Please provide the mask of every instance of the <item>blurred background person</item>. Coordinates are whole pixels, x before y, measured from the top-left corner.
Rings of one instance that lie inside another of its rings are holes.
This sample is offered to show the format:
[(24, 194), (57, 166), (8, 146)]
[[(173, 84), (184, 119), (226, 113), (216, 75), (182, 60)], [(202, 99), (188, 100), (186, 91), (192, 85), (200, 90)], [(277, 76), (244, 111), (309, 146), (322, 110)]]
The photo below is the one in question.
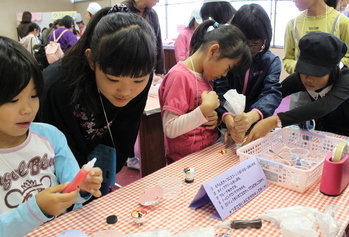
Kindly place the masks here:
[(60, 38), (57, 42), (60, 43), (61, 49), (62, 47), (63, 52), (65, 52), (76, 43), (78, 39), (77, 38), (73, 33), (72, 31), (74, 26), (74, 21), (72, 17), (68, 15), (65, 15), (60, 21), (58, 28), (55, 30), (53, 32), (50, 36), (50, 41), (54, 41), (54, 38), (58, 38), (61, 33), (66, 30), (67, 30)]
[(75, 23), (76, 23), (78, 27), (77, 32), (77, 37), (79, 37), (80, 38), (84, 32), (86, 28), (86, 26), (83, 21), (82, 17), (80, 13), (76, 13), (75, 16)]
[(340, 2), (339, 7), (339, 11), (345, 15), (345, 16), (349, 17), (349, 0), (339, 0)]
[(98, 3), (94, 2), (93, 2), (89, 4), (87, 10), (85, 17), (89, 20), (102, 8)]
[(49, 43), (49, 38), (50, 34), (54, 31), (54, 23), (49, 23), (49, 27), (42, 30), (41, 39), (43, 44), (46, 45)]
[(189, 55), (190, 43), (190, 41), (195, 30), (202, 22), (202, 17), (201, 19), (200, 11), (201, 7), (197, 7), (192, 10), (192, 11), (189, 23), (179, 34), (174, 44), (174, 48), (176, 60), (177, 62), (185, 60)]
[(29, 26), (27, 35), (21, 39), (19, 43), (25, 48), (34, 56), (33, 47), (35, 45), (41, 43), (41, 42), (38, 38), (41, 30), (38, 24), (34, 23), (30, 23)]
[(19, 41), (23, 38), (28, 34), (29, 25), (31, 24), (32, 16), (31, 12), (27, 11), (24, 11), (22, 15), (22, 19), (19, 25), (17, 26), (18, 40)]

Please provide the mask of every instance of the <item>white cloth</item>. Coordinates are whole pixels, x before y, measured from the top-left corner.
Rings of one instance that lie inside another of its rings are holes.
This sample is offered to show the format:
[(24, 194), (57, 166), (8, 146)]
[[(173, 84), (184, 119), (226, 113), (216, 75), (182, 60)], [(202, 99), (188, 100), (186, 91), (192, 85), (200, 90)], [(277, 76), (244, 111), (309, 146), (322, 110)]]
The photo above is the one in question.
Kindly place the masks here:
[(98, 12), (101, 8), (101, 7), (98, 3), (94, 2), (93, 2), (91, 3), (90, 3), (87, 9), (87, 11), (91, 13), (93, 15)]

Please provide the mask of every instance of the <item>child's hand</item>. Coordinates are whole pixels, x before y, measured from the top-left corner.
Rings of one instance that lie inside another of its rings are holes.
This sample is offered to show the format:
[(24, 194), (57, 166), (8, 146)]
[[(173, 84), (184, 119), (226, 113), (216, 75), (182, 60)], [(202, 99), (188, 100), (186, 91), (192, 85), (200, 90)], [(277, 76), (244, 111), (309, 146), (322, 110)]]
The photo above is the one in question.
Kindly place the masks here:
[(202, 125), (205, 125), (207, 129), (215, 129), (218, 125), (218, 116), (216, 111), (214, 110), (206, 117), (208, 121)]
[(252, 111), (238, 115), (234, 118), (235, 126), (238, 133), (246, 133), (254, 123), (260, 120), (261, 118), (259, 113), (253, 110)]
[(65, 194), (59, 193), (69, 184), (67, 183), (63, 184), (61, 184), (56, 186), (50, 187), (40, 192), (35, 196), (36, 200), (37, 203), (42, 212), (46, 215), (56, 216), (60, 214), (72, 205), (75, 201), (79, 191), (79, 189), (77, 189), (69, 193), (63, 193)]
[(229, 115), (224, 116), (224, 123), (226, 124), (227, 130), (224, 135), (224, 142), (228, 142), (228, 136), (230, 136), (232, 140), (236, 143), (242, 143), (245, 137), (245, 132), (241, 132), (237, 131), (236, 127), (236, 123), (235, 120), (236, 116), (234, 115), (229, 114)]
[(254, 126), (247, 137), (246, 141), (243, 143), (245, 144), (262, 137), (269, 133), (272, 129), (276, 128), (277, 120), (277, 116), (274, 115), (260, 121)]
[(208, 117), (212, 112), (214, 110), (219, 107), (220, 103), (218, 97), (218, 96), (215, 91), (209, 91), (211, 92), (204, 91), (201, 95), (202, 103), (200, 106), (201, 111), (205, 117)]
[(228, 137), (232, 135), (234, 133), (233, 129), (234, 131), (235, 124), (234, 119), (235, 115), (229, 114), (225, 116), (224, 115), (223, 122), (225, 123), (227, 130), (224, 134), (224, 142), (228, 142)]
[(102, 181), (103, 181), (102, 172), (102, 170), (98, 167), (93, 167), (87, 176), (79, 186), (82, 191), (85, 191), (90, 193), (94, 196), (96, 197), (100, 197), (101, 195), (100, 189)]
[(234, 120), (235, 128), (236, 132), (239, 133), (246, 133), (251, 126), (252, 125), (252, 121), (249, 119), (248, 114), (244, 113), (241, 114), (236, 116), (235, 116)]
[(231, 136), (232, 140), (236, 143), (239, 143), (240, 144), (244, 142), (245, 138), (245, 132), (240, 133), (238, 132), (234, 129), (232, 133), (231, 132)]

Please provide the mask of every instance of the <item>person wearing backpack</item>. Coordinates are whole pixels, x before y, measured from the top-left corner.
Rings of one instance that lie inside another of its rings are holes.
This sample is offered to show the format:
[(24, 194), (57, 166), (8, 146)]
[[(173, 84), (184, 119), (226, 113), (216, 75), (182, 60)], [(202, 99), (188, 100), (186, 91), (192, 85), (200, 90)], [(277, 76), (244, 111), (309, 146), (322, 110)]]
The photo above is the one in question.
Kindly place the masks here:
[(25, 48), (34, 56), (34, 53), (33, 48), (35, 45), (40, 43), (38, 37), (40, 33), (40, 28), (38, 24), (34, 23), (30, 23), (29, 27), (28, 28), (28, 34), (24, 37), (21, 39), (19, 43)]
[[(73, 34), (72, 30), (74, 25), (74, 21), (72, 17), (67, 15), (66, 14), (61, 20), (57, 29), (53, 31), (51, 35), (50, 36), (50, 41), (54, 41), (55, 38), (58, 39), (57, 41), (60, 45), (61, 48), (64, 53), (78, 41), (77, 37)], [(62, 35), (61, 36), (61, 37), (58, 36)]]

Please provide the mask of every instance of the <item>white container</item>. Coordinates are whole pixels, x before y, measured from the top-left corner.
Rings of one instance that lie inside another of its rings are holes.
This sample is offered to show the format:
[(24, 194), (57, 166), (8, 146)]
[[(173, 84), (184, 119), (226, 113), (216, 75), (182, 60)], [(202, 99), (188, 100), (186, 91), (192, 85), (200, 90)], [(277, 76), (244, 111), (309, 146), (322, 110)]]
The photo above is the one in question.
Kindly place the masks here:
[(278, 154), (291, 151), (289, 150), (296, 147), (308, 149), (310, 154), (315, 153), (321, 156), (317, 164), (312, 167), (311, 169), (305, 170), (279, 163), (273, 160), (269, 160), (264, 158), (258, 159), (266, 175), (268, 182), (303, 193), (313, 184), (320, 179), (322, 172), (324, 160), (328, 153), (333, 151), (338, 143), (346, 140), (318, 133), (311, 132), (285, 127), (287, 128), (278, 129), (268, 134), (264, 137), (256, 140), (244, 146), (237, 149), (237, 154), (241, 162), (253, 156), (257, 156), (260, 153), (265, 153), (272, 150)]

